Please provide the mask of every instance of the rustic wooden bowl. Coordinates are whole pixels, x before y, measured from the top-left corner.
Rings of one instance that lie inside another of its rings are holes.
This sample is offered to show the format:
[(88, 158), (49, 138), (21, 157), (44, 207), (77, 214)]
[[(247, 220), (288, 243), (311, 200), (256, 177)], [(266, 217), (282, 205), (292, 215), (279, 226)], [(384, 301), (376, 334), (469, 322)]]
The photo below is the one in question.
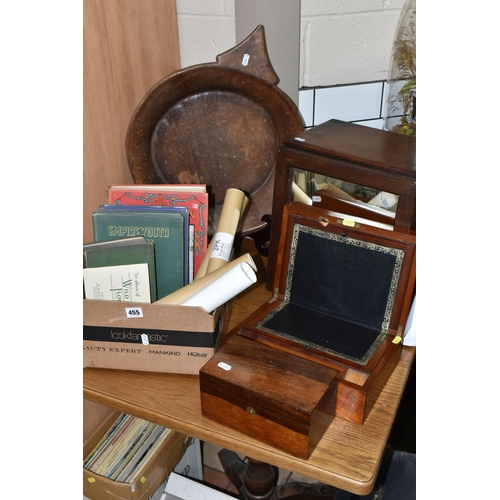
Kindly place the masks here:
[(250, 235), (264, 228), (267, 224), (262, 217), (271, 214), (277, 151), (285, 139), (304, 130), (302, 119), (294, 102), (276, 86), (279, 81), (268, 58), (263, 27), (259, 26), (250, 36), (234, 48), (217, 56), (216, 62), (192, 66), (174, 73), (157, 83), (139, 103), (130, 122), (126, 137), (126, 151), (127, 159), (135, 184), (155, 184), (198, 183), (207, 184), (212, 195), (212, 220), (216, 228), (227, 188), (237, 188), (246, 192), (250, 199), (249, 207), (243, 222), (242, 236)]

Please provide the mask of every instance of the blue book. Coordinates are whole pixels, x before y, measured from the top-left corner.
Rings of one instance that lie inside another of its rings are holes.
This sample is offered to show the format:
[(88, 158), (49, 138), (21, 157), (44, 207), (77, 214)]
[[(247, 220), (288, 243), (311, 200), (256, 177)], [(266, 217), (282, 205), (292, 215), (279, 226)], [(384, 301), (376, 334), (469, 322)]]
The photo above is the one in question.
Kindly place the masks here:
[(189, 260), (188, 256), (189, 246), (189, 215), (187, 207), (153, 206), (102, 205), (92, 215), (95, 242), (141, 236), (155, 245), (155, 259), (157, 294), (158, 299), (167, 295), (188, 284), (189, 274)]

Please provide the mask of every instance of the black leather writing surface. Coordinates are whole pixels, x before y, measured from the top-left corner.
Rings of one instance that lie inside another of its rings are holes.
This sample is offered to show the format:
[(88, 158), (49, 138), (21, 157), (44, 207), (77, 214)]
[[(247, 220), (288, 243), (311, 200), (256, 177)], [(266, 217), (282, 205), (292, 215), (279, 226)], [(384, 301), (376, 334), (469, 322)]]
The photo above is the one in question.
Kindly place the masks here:
[(347, 238), (331, 239), (300, 230), (291, 275), (291, 288), (289, 301), (294, 304), (336, 317), (345, 321), (364, 326), (371, 329), (380, 330), (386, 313), (387, 303), (390, 292), (395, 264), (395, 256), (366, 246), (358, 246)]
[(315, 346), (364, 365), (386, 336), (395, 296), (403, 254), (400, 250), (350, 238), (344, 235), (295, 225), (290, 256), (284, 302), (257, 325), (264, 330), (297, 341), (301, 344)]
[(362, 327), (355, 324), (346, 322), (335, 317), (319, 313), (287, 302), (280, 310), (265, 323), (265, 328), (289, 339), (294, 338), (304, 345), (323, 349), (333, 354), (364, 364), (369, 359), (374, 350), (378, 346), (385, 335), (379, 339), (379, 332)]

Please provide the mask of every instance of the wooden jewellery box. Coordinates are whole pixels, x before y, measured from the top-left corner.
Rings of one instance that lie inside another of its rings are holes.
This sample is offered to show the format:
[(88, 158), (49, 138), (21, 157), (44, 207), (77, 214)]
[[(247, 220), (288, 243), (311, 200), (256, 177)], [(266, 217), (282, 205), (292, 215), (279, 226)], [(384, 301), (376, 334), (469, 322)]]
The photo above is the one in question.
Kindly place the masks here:
[(292, 202), (284, 207), (273, 297), (229, 333), (221, 349), (200, 369), (200, 384), (202, 413), (210, 418), (299, 457), (307, 458), (335, 416), (361, 425), (367, 413), (367, 394), (381, 385), (374, 383), (384, 367), (395, 366), (401, 350), (401, 338), (410, 306), (415, 282), (415, 237), (409, 234), (356, 224), (341, 219), (324, 209)]

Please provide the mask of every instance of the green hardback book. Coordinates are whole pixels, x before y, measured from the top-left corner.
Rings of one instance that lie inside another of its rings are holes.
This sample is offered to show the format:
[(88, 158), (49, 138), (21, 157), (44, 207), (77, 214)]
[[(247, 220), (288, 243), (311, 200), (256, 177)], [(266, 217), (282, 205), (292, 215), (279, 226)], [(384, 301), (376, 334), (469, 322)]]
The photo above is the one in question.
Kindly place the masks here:
[(146, 240), (143, 236), (89, 243), (83, 245), (83, 268), (92, 268), (146, 263), (148, 266), (151, 302), (157, 301), (156, 269), (155, 268), (155, 248), (153, 243)]
[(148, 241), (152, 242), (155, 247), (155, 261), (157, 292), (156, 296), (159, 299), (188, 284), (188, 235), (189, 218), (188, 209), (184, 207), (153, 207), (102, 205), (92, 214), (95, 242), (110, 240), (122, 239), (127, 237), (142, 236)]

